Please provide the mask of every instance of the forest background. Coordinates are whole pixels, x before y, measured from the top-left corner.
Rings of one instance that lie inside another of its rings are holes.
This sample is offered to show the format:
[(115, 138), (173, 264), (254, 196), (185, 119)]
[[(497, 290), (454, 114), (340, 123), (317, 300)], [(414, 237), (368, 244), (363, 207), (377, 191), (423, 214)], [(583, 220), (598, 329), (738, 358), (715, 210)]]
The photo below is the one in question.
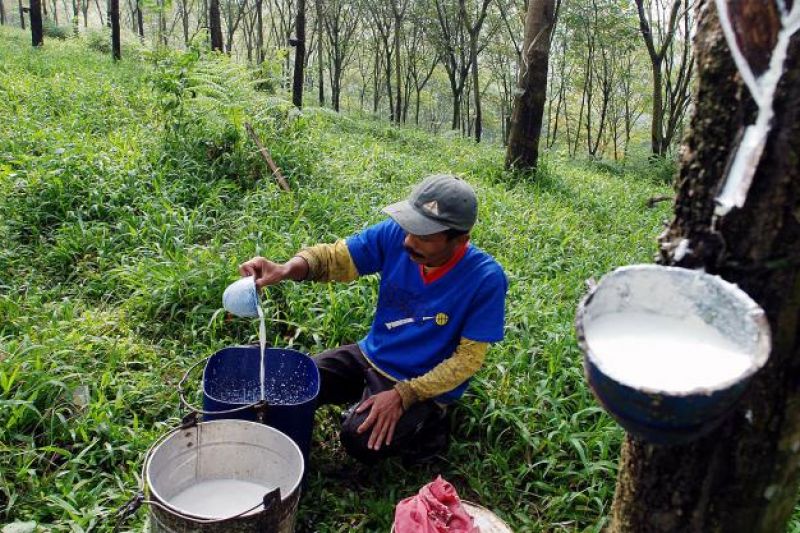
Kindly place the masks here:
[[(123, 0), (119, 5), (119, 21), (124, 41), (132, 54), (139, 48), (187, 49), (193, 41), (209, 42), (239, 62), (254, 66), (277, 89), (290, 90), (297, 56), (294, 48), (301, 41), (305, 102), (347, 112), (367, 113), (396, 123), (411, 124), (431, 132), (505, 144), (521, 62), (523, 28), (527, 3), (516, 0), (322, 0), (313, 3), (304, 0), (180, 1)], [(616, 161), (649, 155), (668, 156), (678, 140), (690, 102), (692, 7), (690, 0), (661, 1), (594, 0), (562, 2), (556, 2), (556, 30), (551, 36), (549, 77), (542, 146), (569, 154)], [(110, 49), (111, 4), (95, 0), (42, 0), (45, 33), (57, 38), (84, 33), (99, 49)], [(21, 0), (16, 7), (3, 0), (3, 23), (24, 27), (27, 16)], [(302, 39), (298, 39), (298, 13), (303, 12)], [(214, 43), (213, 32), (218, 26), (221, 42)], [(648, 39), (642, 37), (641, 25), (646, 23)]]

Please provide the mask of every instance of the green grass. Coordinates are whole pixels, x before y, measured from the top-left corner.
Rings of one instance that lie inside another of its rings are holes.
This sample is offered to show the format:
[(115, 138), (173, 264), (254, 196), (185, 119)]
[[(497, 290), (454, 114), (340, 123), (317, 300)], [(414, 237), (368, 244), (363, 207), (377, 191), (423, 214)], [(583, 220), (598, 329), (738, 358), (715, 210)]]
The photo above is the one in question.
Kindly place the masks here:
[[(619, 172), (548, 156), (536, 180), (518, 180), (503, 172), (500, 148), (438, 138), (365, 118), (349, 118), (316, 108), (297, 114), (281, 98), (252, 90), (245, 70), (215, 57), (157, 56), (144, 62), (128, 57), (117, 66), (76, 39), (31, 50), (23, 33), (0, 27), (0, 287), (0, 522), (33, 521), (49, 531), (111, 530), (114, 512), (137, 487), (141, 460), (149, 445), (178, 421), (176, 385), (187, 366), (225, 346), (254, 340), (256, 329), (250, 321), (224, 319), (219, 309), (223, 288), (237, 277), (236, 264), (256, 254), (282, 260), (304, 245), (345, 236), (381, 219), (380, 207), (404, 196), (419, 178), (433, 172), (458, 172), (477, 187), (481, 206), (474, 241), (503, 263), (510, 280), (506, 340), (491, 350), (488, 361), (457, 410), (455, 440), (445, 462), (407, 470), (394, 461), (366, 469), (347, 458), (336, 442), (333, 407), (318, 412), (309, 477), (298, 520), (299, 531), (389, 531), (394, 504), (439, 473), (455, 484), (460, 494), (497, 511), (518, 531), (600, 530), (612, 500), (621, 430), (597, 407), (584, 381), (571, 321), (586, 281), (622, 264), (650, 261), (669, 206), (643, 207), (648, 197), (669, 192), (659, 177)], [(377, 281), (371, 277), (349, 285), (286, 284), (269, 290), (266, 297), (271, 343), (315, 352), (360, 338), (367, 331), (376, 297)], [(291, 195), (279, 192), (242, 130), (245, 119), (253, 123), (293, 186)], [(136, 530), (144, 524), (144, 511), (129, 524)]]

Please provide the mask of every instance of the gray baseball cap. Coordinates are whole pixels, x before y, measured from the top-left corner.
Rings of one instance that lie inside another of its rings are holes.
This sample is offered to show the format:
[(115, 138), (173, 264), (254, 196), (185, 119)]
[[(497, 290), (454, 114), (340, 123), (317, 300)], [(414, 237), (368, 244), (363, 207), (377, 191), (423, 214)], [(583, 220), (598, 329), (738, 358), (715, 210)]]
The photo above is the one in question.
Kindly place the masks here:
[(471, 186), (459, 178), (451, 175), (430, 175), (418, 184), (407, 199), (385, 207), (383, 211), (393, 219), (408, 233), (415, 235), (428, 235), (452, 229), (463, 231), (469, 231), (475, 223), (477, 216), (477, 198)]

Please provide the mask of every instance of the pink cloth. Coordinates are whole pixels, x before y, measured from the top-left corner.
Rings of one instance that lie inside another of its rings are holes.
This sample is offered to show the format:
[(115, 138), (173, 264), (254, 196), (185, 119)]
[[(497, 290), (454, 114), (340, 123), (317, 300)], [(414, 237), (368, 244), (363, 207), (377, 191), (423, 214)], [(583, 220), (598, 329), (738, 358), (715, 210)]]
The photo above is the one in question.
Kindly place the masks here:
[(474, 526), (472, 518), (463, 507), (453, 486), (439, 475), (435, 480), (421, 488), (418, 494), (405, 499), (399, 502), (396, 507), (394, 525), (396, 533), (479, 533), (479, 529)]

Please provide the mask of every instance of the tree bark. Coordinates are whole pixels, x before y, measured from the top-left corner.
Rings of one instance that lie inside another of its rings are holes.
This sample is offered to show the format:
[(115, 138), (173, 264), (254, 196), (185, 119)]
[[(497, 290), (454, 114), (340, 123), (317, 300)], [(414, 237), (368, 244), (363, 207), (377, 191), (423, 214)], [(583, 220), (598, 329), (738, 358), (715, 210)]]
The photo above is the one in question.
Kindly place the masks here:
[(18, 0), (18, 5), (20, 20), (21, 29), (25, 31), (25, 21), (23, 5), (21, 0)]
[(305, 35), (306, 17), (305, 0), (298, 0), (297, 6), (296, 23), (296, 38), (292, 100), (294, 105), (299, 108), (302, 108), (303, 89), (303, 77), (305, 53)]
[(145, 38), (144, 34), (143, 15), (141, 1), (137, 0), (136, 5), (136, 14), (137, 28), (139, 37), (142, 44), (144, 44), (144, 40)]
[(5, 10), (3, 2), (3, 0), (0, 0), (0, 25), (5, 25)]
[(395, 62), (396, 91), (394, 116), (395, 122), (399, 124), (401, 122), (402, 102), (401, 51), (401, 35), (403, 18), (406, 4), (405, 0), (400, 0), (404, 2), (402, 6), (397, 6), (397, 0), (391, 0), (394, 19), (394, 40)]
[(74, 36), (78, 37), (79, 33), (79, 11), (78, 0), (72, 0), (73, 12), (73, 17), (72, 21), (73, 29)]
[(257, 26), (256, 31), (256, 44), (257, 48), (256, 57), (257, 62), (260, 66), (265, 58), (264, 49), (263, 26), (263, 0), (256, 0), (256, 22)]
[(30, 0), (29, 8), (29, 12), (32, 40), (32, 45), (35, 47), (43, 45), (43, 35), (42, 16), (40, 0)]
[(323, 29), (322, 0), (315, 0), (316, 18), (316, 24), (318, 37), (317, 41), (317, 56), (318, 78), (318, 100), (320, 106), (324, 106), (325, 102), (324, 83), (324, 77), (323, 73), (324, 69), (323, 60)]
[(505, 164), (507, 168), (536, 169), (543, 114), (546, 97), (547, 76), (551, 35), (555, 19), (555, 0), (530, 0), (526, 17), (523, 51), (523, 62), (518, 83), (518, 93), (515, 97), (514, 109), (512, 115)]
[(662, 7), (644, 6), (644, 0), (636, 0), (637, 9), (640, 26), (640, 31), (645, 42), (650, 59), (653, 73), (651, 138), (651, 151), (653, 155), (664, 156), (667, 150), (662, 151), (663, 143), (663, 120), (664, 116), (663, 93), (663, 66), (664, 58), (670, 47), (676, 31), (681, 0), (674, 0), (670, 9), (670, 14), (664, 30), (665, 35), (658, 49), (653, 34), (653, 30), (648, 20), (651, 14)]
[[(738, 285), (766, 310), (774, 342), (768, 363), (755, 377), (744, 397), (721, 426), (699, 440), (680, 446), (655, 446), (627, 436), (624, 443), (610, 528), (611, 532), (784, 532), (797, 499), (800, 476), (800, 251), (800, 33), (791, 38), (783, 74), (775, 96), (773, 124), (744, 206), (716, 219), (714, 199), (725, 179), (728, 161), (744, 126), (754, 123), (755, 103), (742, 83), (724, 38), (713, 1), (700, 0), (697, 7), (698, 27), (695, 38), (698, 84), (690, 130), (683, 146), (674, 219), (661, 238), (662, 263), (702, 268)], [(775, 15), (777, 9), (772, 1), (746, 0), (726, 3), (737, 23), (736, 35), (758, 53), (771, 48), (775, 31), (760, 17), (743, 18), (745, 12)], [(673, 253), (682, 239), (688, 239), (690, 251), (678, 262)]]
[(98, 13), (98, 17), (100, 20), (101, 26), (105, 26), (106, 24), (105, 20), (103, 16), (103, 11), (100, 5), (99, 0), (95, 0), (95, 5)]
[(182, 28), (184, 37), (184, 45), (188, 47), (189, 43), (189, 0), (182, 0), (181, 5), (180, 3)]
[(110, 4), (109, 15), (111, 27), (112, 53), (112, 58), (116, 61), (121, 59), (120, 24), (119, 15), (119, 0), (110, 0)]
[(477, 37), (471, 41), (470, 54), (472, 58), (472, 75), (475, 110), (475, 128), (474, 133), (476, 142), (480, 144), (482, 132), (482, 118), (481, 99), (479, 81), (478, 61), (477, 42)]
[(223, 39), (221, 23), (220, 5), (218, 0), (210, 0), (209, 7), (209, 26), (212, 50), (223, 52)]

